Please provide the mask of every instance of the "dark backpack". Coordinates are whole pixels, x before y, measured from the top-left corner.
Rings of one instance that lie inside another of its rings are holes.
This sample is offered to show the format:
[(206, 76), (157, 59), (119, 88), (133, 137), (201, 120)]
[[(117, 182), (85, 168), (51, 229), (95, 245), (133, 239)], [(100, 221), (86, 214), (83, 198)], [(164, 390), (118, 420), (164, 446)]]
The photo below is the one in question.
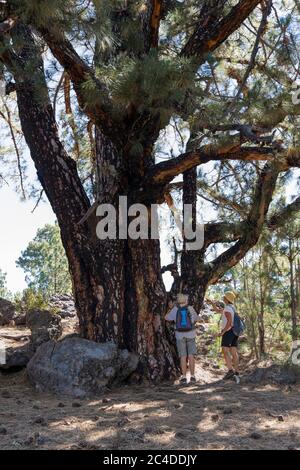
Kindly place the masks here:
[(183, 332), (185, 332), (190, 331), (194, 329), (194, 325), (193, 325), (190, 312), (188, 306), (183, 306), (185, 307), (178, 307), (176, 318), (176, 331)]
[(245, 330), (245, 324), (241, 317), (238, 314), (234, 308), (234, 315), (233, 328), (233, 332), (236, 336), (240, 336)]

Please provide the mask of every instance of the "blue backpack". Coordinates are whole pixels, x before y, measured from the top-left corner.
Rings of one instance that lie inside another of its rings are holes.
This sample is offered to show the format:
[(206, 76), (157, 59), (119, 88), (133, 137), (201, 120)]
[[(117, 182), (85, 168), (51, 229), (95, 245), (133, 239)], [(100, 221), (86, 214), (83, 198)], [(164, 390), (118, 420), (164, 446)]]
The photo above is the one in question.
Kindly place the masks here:
[(234, 308), (234, 315), (233, 328), (232, 328), (235, 335), (238, 336), (242, 335), (242, 334), (245, 330), (245, 324), (241, 317), (238, 314)]
[(194, 328), (188, 306), (184, 307), (178, 307), (176, 318), (176, 331), (183, 332), (185, 332), (193, 330)]

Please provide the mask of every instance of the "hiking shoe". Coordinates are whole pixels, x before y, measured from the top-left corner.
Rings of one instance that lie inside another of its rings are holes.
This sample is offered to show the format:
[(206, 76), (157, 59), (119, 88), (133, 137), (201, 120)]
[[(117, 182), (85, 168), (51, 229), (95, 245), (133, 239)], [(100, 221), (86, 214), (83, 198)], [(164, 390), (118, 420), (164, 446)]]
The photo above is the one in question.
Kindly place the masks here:
[(190, 379), (190, 383), (196, 383), (196, 378), (193, 376), (191, 376)]
[(225, 375), (223, 378), (223, 380), (227, 380), (232, 379), (235, 375), (235, 374), (233, 370), (229, 370)]
[(187, 384), (187, 380), (186, 377), (182, 377), (179, 381), (180, 386), (181, 385), (183, 385)]

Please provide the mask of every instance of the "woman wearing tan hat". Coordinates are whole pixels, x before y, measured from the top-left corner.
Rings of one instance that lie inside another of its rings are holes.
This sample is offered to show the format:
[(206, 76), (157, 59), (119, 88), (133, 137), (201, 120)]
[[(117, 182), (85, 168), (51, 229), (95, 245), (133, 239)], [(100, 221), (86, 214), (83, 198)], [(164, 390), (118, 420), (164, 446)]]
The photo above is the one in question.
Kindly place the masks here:
[(236, 296), (233, 291), (229, 291), (224, 293), (223, 300), (225, 304), (225, 308), (221, 308), (214, 304), (212, 304), (214, 310), (218, 313), (222, 313), (222, 330), (217, 336), (222, 338), (221, 346), (225, 361), (228, 368), (228, 371), (224, 377), (225, 380), (235, 378), (237, 382), (239, 378), (239, 360), (237, 348), (238, 344), (238, 338), (233, 331), (234, 319), (235, 312), (234, 303)]

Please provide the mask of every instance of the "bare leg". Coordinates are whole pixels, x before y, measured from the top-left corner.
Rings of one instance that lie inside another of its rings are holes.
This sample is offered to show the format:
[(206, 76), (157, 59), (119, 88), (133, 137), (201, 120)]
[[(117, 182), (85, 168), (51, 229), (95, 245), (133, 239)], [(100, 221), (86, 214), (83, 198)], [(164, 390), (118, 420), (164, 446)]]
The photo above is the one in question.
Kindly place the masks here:
[(233, 369), (231, 357), (229, 351), (230, 348), (226, 347), (222, 347), (222, 350), (226, 364), (226, 365), (229, 371)]
[(187, 357), (185, 356), (181, 356), (183, 357), (180, 357), (181, 370), (182, 374), (185, 378), (186, 375), (187, 369)]
[(231, 347), (230, 350), (232, 358), (233, 365), (236, 372), (239, 372), (239, 357), (238, 352), (236, 347)]
[(189, 355), (188, 357), (189, 363), (189, 367), (191, 376), (194, 376), (195, 374), (195, 359), (193, 355)]

